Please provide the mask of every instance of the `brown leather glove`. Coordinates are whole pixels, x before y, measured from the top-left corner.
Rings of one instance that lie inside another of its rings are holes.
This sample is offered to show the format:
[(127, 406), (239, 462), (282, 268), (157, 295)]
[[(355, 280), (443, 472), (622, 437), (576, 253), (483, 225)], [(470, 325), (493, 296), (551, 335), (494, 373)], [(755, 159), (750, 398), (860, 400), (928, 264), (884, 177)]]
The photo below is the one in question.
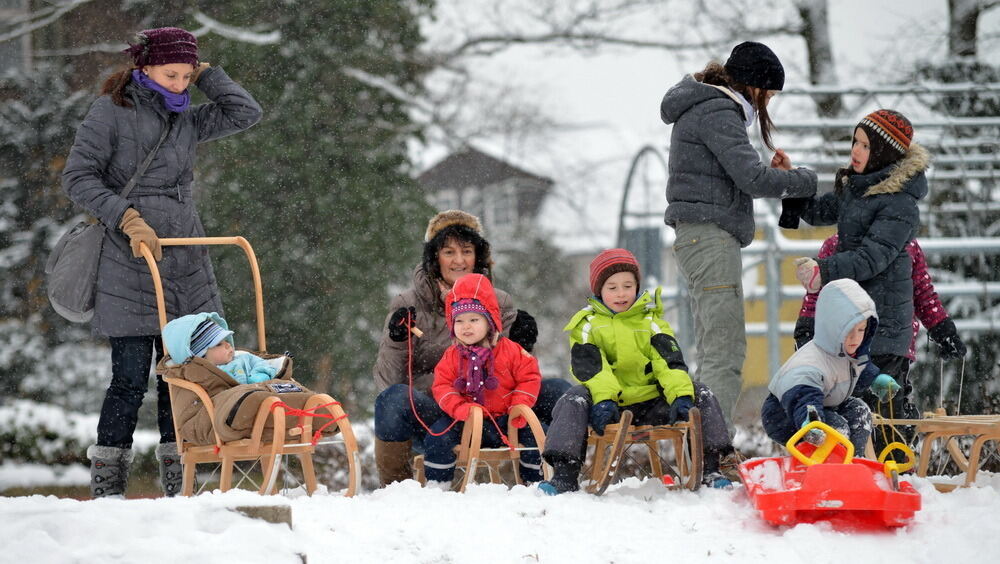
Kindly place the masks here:
[(139, 247), (139, 242), (144, 242), (149, 248), (158, 263), (162, 258), (162, 252), (158, 237), (152, 228), (143, 220), (138, 212), (133, 208), (128, 208), (124, 213), (119, 228), (130, 238), (130, 244), (134, 257), (138, 258), (142, 256)]

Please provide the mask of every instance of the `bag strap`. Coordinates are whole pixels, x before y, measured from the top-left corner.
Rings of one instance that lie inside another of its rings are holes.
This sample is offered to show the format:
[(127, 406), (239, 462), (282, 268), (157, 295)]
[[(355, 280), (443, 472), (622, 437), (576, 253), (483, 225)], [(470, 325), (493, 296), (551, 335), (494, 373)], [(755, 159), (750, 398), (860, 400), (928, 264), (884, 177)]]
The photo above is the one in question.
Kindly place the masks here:
[(156, 144), (146, 157), (124, 188), (120, 195), (122, 198), (126, 198), (141, 177), (145, 172), (162, 144), (169, 134), (173, 127), (176, 114), (171, 112), (167, 125)]

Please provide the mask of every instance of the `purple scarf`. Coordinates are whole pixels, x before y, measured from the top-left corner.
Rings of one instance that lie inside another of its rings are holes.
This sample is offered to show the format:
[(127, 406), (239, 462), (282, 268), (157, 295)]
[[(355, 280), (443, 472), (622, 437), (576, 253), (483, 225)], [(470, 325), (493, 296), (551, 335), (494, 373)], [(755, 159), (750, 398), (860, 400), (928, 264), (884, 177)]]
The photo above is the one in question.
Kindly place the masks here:
[(132, 77), (135, 82), (145, 88), (160, 93), (163, 97), (164, 105), (166, 109), (172, 112), (179, 113), (187, 109), (190, 103), (190, 93), (186, 90), (180, 94), (176, 94), (164, 88), (138, 69), (132, 70)]
[(471, 397), (474, 402), (484, 406), (486, 389), (492, 390), (498, 388), (498, 381), (487, 366), (492, 359), (492, 350), (486, 347), (476, 346), (470, 346), (459, 344), (458, 349), (461, 359), (460, 368), (465, 363), (467, 367), (466, 374), (458, 377), (454, 382), (453, 386), (462, 396)]

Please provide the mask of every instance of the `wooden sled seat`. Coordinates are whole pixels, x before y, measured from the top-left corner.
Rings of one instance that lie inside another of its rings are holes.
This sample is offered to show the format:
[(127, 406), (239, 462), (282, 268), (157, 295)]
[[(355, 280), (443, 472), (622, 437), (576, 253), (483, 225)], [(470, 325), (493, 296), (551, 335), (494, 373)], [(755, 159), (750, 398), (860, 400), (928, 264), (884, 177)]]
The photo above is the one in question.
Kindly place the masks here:
[[(472, 407), (463, 427), (461, 443), (454, 448), (457, 456), (456, 471), (462, 473), (453, 483), (453, 488), (460, 492), (464, 492), (467, 486), (475, 481), (477, 471), (481, 465), (488, 469), (490, 482), (498, 484), (502, 483), (501, 470), (506, 464), (511, 468), (514, 484), (523, 485), (519, 471), (520, 453), (526, 450), (544, 451), (545, 435), (542, 426), (534, 412), (526, 405), (515, 405), (510, 409), (506, 434), (511, 447), (482, 448), (481, 444), (484, 421), (483, 409), (479, 406)], [(519, 416), (524, 417), (535, 439), (537, 447), (522, 446), (518, 441), (518, 429), (509, 422)], [(419, 455), (414, 460), (416, 479), (422, 484), (427, 483), (424, 474), (423, 456)], [(543, 461), (542, 466), (544, 480), (551, 478), (551, 469)]]
[[(674, 480), (674, 488), (685, 488), (693, 491), (700, 488), (703, 468), (703, 446), (700, 410), (693, 408), (689, 412), (688, 421), (675, 423), (674, 425), (640, 426), (631, 425), (631, 412), (625, 410), (622, 415), (622, 422), (606, 425), (603, 435), (598, 435), (591, 430), (588, 440), (588, 446), (593, 448), (593, 453), (581, 476), (589, 480), (585, 487), (588, 492), (597, 495), (603, 494), (607, 487), (616, 480), (617, 475), (628, 455), (629, 449), (635, 445), (642, 445), (648, 454), (649, 466), (647, 477), (658, 479), (667, 474)], [(674, 465), (665, 465), (659, 446), (664, 442), (672, 446)]]

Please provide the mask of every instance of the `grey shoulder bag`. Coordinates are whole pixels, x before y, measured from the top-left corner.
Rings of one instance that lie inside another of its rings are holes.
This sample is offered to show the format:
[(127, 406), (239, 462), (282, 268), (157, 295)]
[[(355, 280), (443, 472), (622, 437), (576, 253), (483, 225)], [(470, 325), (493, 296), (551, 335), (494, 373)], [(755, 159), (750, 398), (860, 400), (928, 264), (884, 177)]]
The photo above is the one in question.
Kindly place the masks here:
[[(72, 322), (81, 323), (89, 322), (93, 318), (98, 268), (106, 227), (103, 223), (81, 221), (63, 234), (50, 253), (45, 269), (48, 298), (54, 310), (62, 317)], [(126, 198), (146, 170), (173, 127), (174, 120), (172, 115), (158, 141), (121, 192), (121, 197)]]

